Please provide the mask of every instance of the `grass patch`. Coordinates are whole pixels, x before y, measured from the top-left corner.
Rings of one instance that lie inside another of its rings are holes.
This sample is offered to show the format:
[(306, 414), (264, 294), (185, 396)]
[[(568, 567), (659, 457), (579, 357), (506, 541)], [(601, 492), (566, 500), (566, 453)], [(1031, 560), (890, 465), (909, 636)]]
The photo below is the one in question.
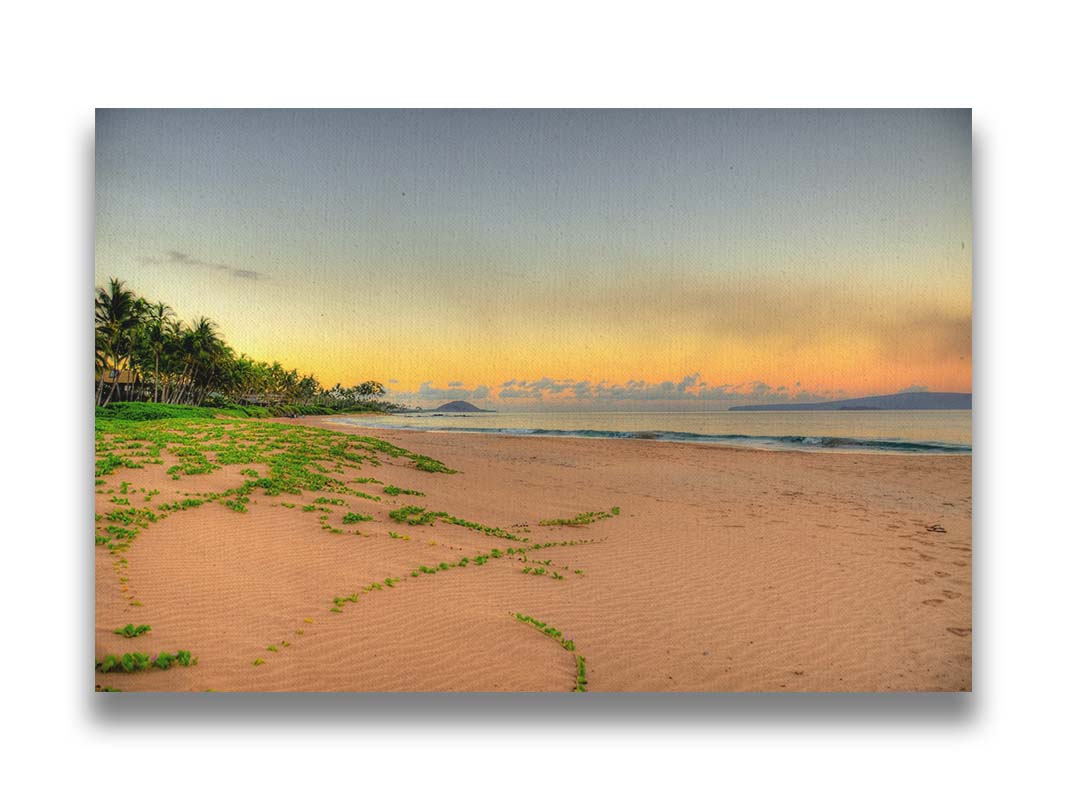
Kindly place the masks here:
[(432, 525), (438, 519), (448, 524), (460, 526), (480, 532), (486, 535), (516, 541), (528, 541), (502, 529), (462, 519), (442, 511), (427, 511), (424, 507), (409, 505), (389, 512), (390, 518), (398, 522), (406, 523), (410, 525)]
[(190, 652), (185, 650), (180, 650), (176, 653), (160, 652), (154, 658), (143, 652), (126, 653), (119, 655), (106, 655), (96, 661), (96, 671), (104, 673), (121, 671), (127, 673), (146, 672), (152, 669), (166, 670), (175, 665), (186, 667), (197, 664), (198, 660), (192, 656)]
[(424, 493), (416, 490), (406, 489), (392, 485), (388, 485), (382, 489), (383, 493), (392, 496), (406, 495), (413, 496), (425, 496)]
[(517, 620), (534, 628), (555, 641), (566, 650), (574, 654), (576, 669), (574, 692), (587, 692), (587, 685), (586, 662), (584, 657), (578, 654), (573, 640), (565, 637), (562, 632), (546, 623), (531, 616), (519, 613), (512, 614)]
[(422, 507), (412, 505), (408, 505), (398, 509), (395, 509), (389, 512), (390, 518), (398, 522), (405, 523), (409, 525), (432, 525), (435, 520), (444, 517), (448, 516), (447, 512), (431, 512)]
[(121, 628), (115, 629), (114, 633), (122, 636), (125, 638), (136, 638), (152, 630), (150, 625), (139, 625), (135, 626), (131, 623)]
[(571, 518), (562, 518), (547, 520), (540, 520), (539, 526), (579, 526), (591, 524), (598, 521), (611, 518), (620, 514), (620, 508), (616, 506), (609, 511), (593, 511), (581, 513)]

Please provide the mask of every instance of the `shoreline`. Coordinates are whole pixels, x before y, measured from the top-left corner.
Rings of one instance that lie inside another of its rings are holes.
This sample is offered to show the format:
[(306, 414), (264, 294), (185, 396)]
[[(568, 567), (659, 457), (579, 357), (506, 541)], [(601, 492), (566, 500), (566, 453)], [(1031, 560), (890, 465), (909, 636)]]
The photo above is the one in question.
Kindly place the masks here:
[[(302, 498), (250, 490), (243, 511), (215, 501), (152, 521), (120, 555), (97, 547), (97, 653), (190, 649), (198, 665), (140, 674), (96, 674), (97, 684), (136, 691), (573, 691), (576, 656), (514, 616), (524, 614), (562, 631), (588, 666), (588, 691), (969, 691), (971, 687), (971, 456), (886, 459), (891, 453), (839, 452), (834, 460), (815, 452), (775, 451), (657, 440), (514, 436), (455, 437), (451, 432), (367, 429), (318, 418), (189, 422), (191, 429), (220, 427), (250, 441), (279, 431), (262, 423), (280, 423), (319, 441), (356, 445), (348, 436), (380, 439), (393, 445), (370, 462), (325, 470), (345, 491), (304, 490)], [(204, 452), (214, 471), (168, 474), (181, 461), (166, 448), (154, 464), (118, 468), (98, 486), (97, 511), (104, 516), (126, 498), (145, 510), (233, 489), (267, 468)], [(405, 451), (435, 459), (455, 473), (415, 469)], [(124, 640), (111, 631), (128, 623), (153, 625), (142, 639)], [(410, 506), (449, 515), (417, 525), (403, 520)], [(386, 484), (415, 494), (387, 494)], [(343, 513), (367, 520), (345, 525)]]
[[(308, 424), (340, 430), (358, 430), (361, 435), (382, 435), (386, 433), (467, 434), (478, 436), (502, 437), (522, 440), (533, 439), (588, 440), (598, 441), (649, 442), (735, 450), (777, 453), (800, 453), (813, 454), (921, 456), (944, 457), (953, 456), (971, 458), (973, 454), (972, 445), (958, 445), (968, 450), (949, 450), (948, 447), (956, 447), (956, 443), (930, 442), (901, 442), (903, 446), (932, 444), (947, 449), (898, 449), (854, 447), (820, 447), (762, 446), (756, 443), (744, 444), (733, 444), (719, 440), (675, 439), (664, 436), (636, 436), (642, 431), (605, 431), (603, 436), (580, 433), (517, 433), (513, 431), (495, 429), (435, 428), (364, 425), (334, 421), (334, 415), (310, 415), (296, 419), (270, 417), (268, 421), (300, 424), (300, 420), (307, 420)], [(803, 437), (808, 438), (834, 438), (830, 437)], [(755, 436), (751, 438), (771, 438)]]

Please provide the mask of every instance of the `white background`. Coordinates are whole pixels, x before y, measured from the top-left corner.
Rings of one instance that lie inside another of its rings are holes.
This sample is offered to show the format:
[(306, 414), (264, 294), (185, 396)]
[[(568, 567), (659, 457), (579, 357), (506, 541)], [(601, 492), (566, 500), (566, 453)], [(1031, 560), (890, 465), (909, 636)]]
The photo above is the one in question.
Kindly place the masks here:
[[(188, 2), (157, 5), (140, 2), (7, 5), (0, 56), (3, 82), (4, 405), (3, 504), (4, 557), (2, 687), (5, 697), (4, 784), (19, 796), (71, 791), (84, 795), (358, 797), (372, 794), (659, 796), (669, 791), (704, 795), (890, 797), (1033, 795), (1059, 784), (1064, 673), (1064, 399), (1064, 145), (1062, 20), (1038, 3), (734, 3), (728, 9), (693, 3), (374, 3)], [(97, 106), (616, 106), (959, 106), (974, 107), (975, 271), (975, 692), (969, 696), (925, 697), (221, 697), (139, 698), (91, 693), (92, 616), (90, 439), (93, 108)]]

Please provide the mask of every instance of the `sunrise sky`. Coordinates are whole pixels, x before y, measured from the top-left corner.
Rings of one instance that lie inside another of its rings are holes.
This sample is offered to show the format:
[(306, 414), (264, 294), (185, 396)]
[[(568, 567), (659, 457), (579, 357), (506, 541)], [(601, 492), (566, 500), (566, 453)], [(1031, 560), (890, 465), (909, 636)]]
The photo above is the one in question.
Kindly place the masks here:
[(488, 407), (716, 408), (751, 400), (810, 399), (887, 393), (918, 386), (938, 391), (971, 391), (971, 158), (970, 111), (160, 111), (98, 111), (96, 137), (96, 280), (116, 276), (150, 299), (164, 299), (184, 317), (209, 315), (236, 351), (314, 373), (325, 384), (381, 380), (393, 399), (426, 406), (450, 399), (473, 399)]

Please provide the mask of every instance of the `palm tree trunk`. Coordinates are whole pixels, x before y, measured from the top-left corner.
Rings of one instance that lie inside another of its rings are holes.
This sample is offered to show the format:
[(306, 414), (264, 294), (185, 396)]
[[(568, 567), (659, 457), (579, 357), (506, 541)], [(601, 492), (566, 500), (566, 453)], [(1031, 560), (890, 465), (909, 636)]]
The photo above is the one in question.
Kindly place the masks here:
[[(111, 387), (108, 394), (107, 398), (103, 404), (105, 407), (110, 402), (117, 386), (118, 386), (118, 376), (116, 376), (115, 380), (111, 383)], [(122, 370), (116, 370), (120, 375)]]
[(183, 369), (181, 376), (179, 378), (177, 391), (173, 401), (176, 404), (180, 404), (185, 393), (186, 385), (186, 376), (189, 368), (187, 364)]
[(105, 406), (110, 403), (118, 385), (122, 370), (120, 361), (116, 358), (114, 367), (116, 374), (109, 391), (108, 396), (103, 405)]
[(104, 381), (107, 370), (104, 365), (101, 368), (101, 375), (99, 383), (96, 394), (96, 405), (100, 405), (103, 393)]

